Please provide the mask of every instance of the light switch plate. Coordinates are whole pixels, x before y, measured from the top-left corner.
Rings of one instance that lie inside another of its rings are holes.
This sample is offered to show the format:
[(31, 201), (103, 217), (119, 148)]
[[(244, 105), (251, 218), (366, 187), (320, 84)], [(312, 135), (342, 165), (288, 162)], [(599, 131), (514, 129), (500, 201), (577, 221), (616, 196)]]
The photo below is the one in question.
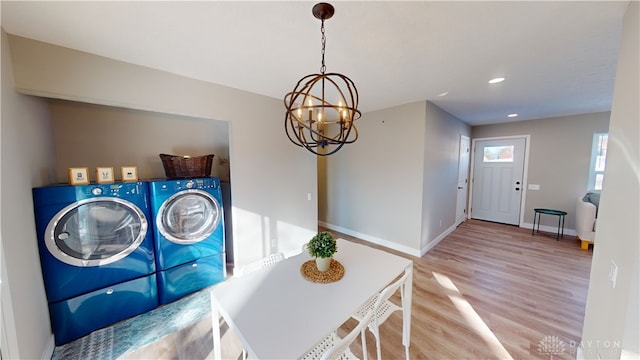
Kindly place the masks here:
[(534, 190), (536, 191), (540, 190), (540, 185), (538, 184), (529, 184), (528, 186), (528, 190)]

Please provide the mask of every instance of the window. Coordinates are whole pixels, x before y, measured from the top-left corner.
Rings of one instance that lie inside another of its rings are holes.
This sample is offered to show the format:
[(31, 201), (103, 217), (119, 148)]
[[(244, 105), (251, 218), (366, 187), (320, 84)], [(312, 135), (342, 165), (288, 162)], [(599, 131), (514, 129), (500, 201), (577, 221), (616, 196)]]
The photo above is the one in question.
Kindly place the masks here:
[(589, 177), (588, 189), (602, 190), (603, 181), (606, 162), (606, 158), (608, 137), (608, 133), (595, 133), (593, 138)]
[(513, 162), (514, 146), (488, 146), (484, 148), (484, 156), (483, 160), (485, 163), (496, 162)]

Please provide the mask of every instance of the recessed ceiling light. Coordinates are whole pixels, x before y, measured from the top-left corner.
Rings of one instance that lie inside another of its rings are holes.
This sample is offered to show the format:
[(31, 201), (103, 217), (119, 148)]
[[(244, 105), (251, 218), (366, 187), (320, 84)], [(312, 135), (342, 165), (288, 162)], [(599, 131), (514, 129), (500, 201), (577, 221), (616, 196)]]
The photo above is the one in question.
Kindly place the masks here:
[(439, 97), (443, 97), (449, 94), (447, 93), (449, 92), (443, 92), (437, 95)]
[(513, 113), (506, 115), (510, 118), (516, 117), (519, 115), (516, 113)]
[(504, 81), (506, 79), (503, 77), (497, 77), (499, 78), (494, 78), (488, 81), (490, 84), (494, 84), (499, 83)]

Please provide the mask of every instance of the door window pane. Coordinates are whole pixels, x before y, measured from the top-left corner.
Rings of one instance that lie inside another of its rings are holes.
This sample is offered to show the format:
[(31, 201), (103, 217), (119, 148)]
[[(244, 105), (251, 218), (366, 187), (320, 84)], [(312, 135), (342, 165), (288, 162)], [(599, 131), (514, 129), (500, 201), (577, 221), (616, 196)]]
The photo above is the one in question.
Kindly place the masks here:
[(510, 146), (488, 146), (484, 148), (484, 157), (483, 161), (486, 163), (497, 162), (513, 162), (514, 146), (512, 145)]

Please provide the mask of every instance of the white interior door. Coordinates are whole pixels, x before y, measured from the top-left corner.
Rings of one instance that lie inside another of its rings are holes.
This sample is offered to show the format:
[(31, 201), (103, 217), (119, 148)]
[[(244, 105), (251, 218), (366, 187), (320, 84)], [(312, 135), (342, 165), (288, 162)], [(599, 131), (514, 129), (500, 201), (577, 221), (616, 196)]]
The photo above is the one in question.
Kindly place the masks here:
[(471, 218), (485, 220), (515, 225), (519, 225), (524, 168), (525, 138), (508, 138), (477, 141), (475, 145), (474, 154), (473, 194), (472, 201)]
[(458, 181), (457, 186), (457, 195), (456, 218), (455, 222), (456, 226), (466, 219), (468, 180), (470, 156), (470, 141), (469, 137), (463, 136), (461, 135), (460, 139), (459, 156)]

